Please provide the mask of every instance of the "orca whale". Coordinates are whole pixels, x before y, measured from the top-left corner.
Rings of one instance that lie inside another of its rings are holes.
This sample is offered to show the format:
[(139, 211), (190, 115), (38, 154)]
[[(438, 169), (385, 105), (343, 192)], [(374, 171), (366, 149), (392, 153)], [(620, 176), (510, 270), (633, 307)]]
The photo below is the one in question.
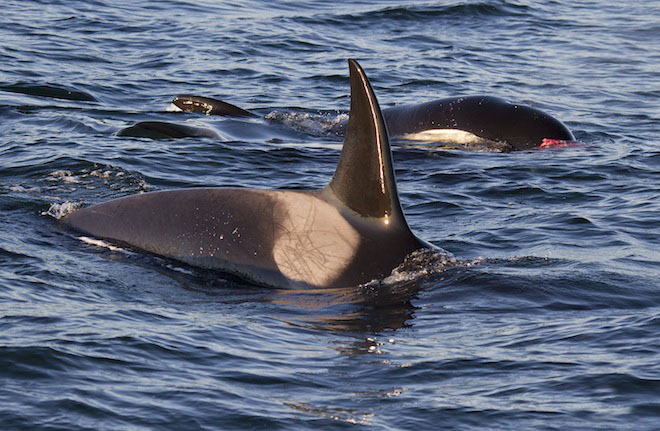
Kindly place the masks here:
[(64, 226), (91, 236), (108, 240), (196, 266), (231, 273), (257, 284), (279, 287), (349, 287), (385, 278), (415, 250), (436, 248), (411, 233), (400, 205), (386, 126), (373, 90), (363, 70), (355, 60), (349, 59), (351, 97), (349, 119), (346, 127), (342, 151), (334, 174), (327, 186), (319, 190), (263, 190), (232, 188), (199, 188), (153, 192), (121, 198), (78, 210), (61, 219)]
[[(542, 147), (567, 146), (576, 143), (573, 134), (561, 121), (538, 109), (520, 104), (513, 104), (501, 98), (490, 96), (467, 96), (446, 98), (418, 104), (396, 106), (381, 110), (390, 135), (421, 144), (443, 143), (447, 149), (452, 147), (485, 151), (503, 151), (524, 150)], [(207, 115), (240, 118), (259, 118), (256, 114), (224, 101), (208, 97), (181, 94), (172, 100), (173, 110), (202, 113)], [(211, 129), (151, 121), (138, 123), (117, 133), (121, 136), (164, 138), (197, 137), (202, 136), (218, 138), (219, 134)], [(328, 132), (343, 136), (346, 125), (345, 121), (332, 127)]]
[[(382, 111), (390, 136), (401, 137), (405, 139), (429, 142), (445, 142), (465, 146), (474, 146), (502, 151), (521, 150), (537, 148), (550, 141), (565, 142), (573, 142), (575, 138), (569, 129), (560, 121), (540, 110), (532, 107), (511, 103), (501, 98), (490, 96), (467, 96), (446, 98), (419, 104), (404, 105), (383, 109)], [(209, 115), (216, 115), (230, 117), (257, 117), (257, 115), (236, 106), (220, 100), (207, 97), (183, 95), (175, 98), (172, 102), (176, 107), (185, 112), (199, 112)], [(332, 129), (332, 133), (343, 134), (347, 123), (342, 122)]]
[(218, 134), (212, 130), (204, 128), (159, 121), (148, 121), (146, 122), (141, 122), (121, 130), (116, 134), (119, 136), (142, 137), (154, 138), (156, 139), (163, 138), (203, 137), (219, 138)]
[(454, 140), (459, 144), (478, 144), (500, 150), (523, 150), (537, 148), (545, 142), (552, 141), (573, 142), (575, 138), (569, 129), (560, 121), (540, 110), (532, 107), (511, 103), (501, 98), (490, 96), (468, 96), (447, 98), (419, 104), (396, 106), (383, 111), (389, 134), (415, 140)]

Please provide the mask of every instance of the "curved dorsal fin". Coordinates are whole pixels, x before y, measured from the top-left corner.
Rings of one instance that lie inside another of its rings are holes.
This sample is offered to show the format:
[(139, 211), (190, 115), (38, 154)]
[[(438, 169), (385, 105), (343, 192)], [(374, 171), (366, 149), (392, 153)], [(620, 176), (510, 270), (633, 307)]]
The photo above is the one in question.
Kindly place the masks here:
[(355, 60), (349, 59), (351, 98), (350, 112), (341, 155), (334, 175), (328, 186), (337, 198), (349, 208), (364, 217), (384, 218), (387, 224), (399, 223), (407, 226), (399, 201), (387, 130), (382, 114), (372, 88), (363, 70)]
[(174, 98), (172, 103), (184, 112), (201, 112), (210, 115), (215, 115), (233, 117), (257, 117), (257, 115), (224, 101), (207, 97), (188, 95), (181, 95)]

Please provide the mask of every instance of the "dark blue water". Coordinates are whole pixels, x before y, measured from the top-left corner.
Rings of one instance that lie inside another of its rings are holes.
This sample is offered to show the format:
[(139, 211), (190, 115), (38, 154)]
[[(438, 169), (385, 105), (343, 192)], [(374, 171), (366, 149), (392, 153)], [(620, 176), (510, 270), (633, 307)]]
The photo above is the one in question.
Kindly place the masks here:
[[(4, 0), (0, 17), (0, 342), (0, 429), (81, 430), (311, 429), (660, 429), (660, 102), (660, 3), (589, 1), (376, 2), (210, 1), (52, 1)], [(400, 288), (370, 286), (322, 291), (284, 291), (267, 289), (126, 250), (111, 250), (86, 244), (57, 227), (56, 219), (70, 205), (86, 205), (144, 191), (202, 185), (271, 188), (321, 188), (332, 175), (342, 141), (318, 131), (348, 111), (347, 57), (357, 57), (371, 79), (382, 107), (459, 95), (490, 94), (543, 109), (568, 124), (582, 145), (578, 147), (497, 154), (394, 147), (394, 156), (402, 202), (411, 227), (421, 237), (455, 254), (460, 264), (447, 268), (422, 262), (410, 268), (412, 282)], [(165, 111), (172, 97), (187, 93), (216, 97), (288, 123), (280, 126), (257, 120), (227, 120)], [(146, 119), (217, 127), (224, 139), (150, 140), (115, 136), (118, 130)]]

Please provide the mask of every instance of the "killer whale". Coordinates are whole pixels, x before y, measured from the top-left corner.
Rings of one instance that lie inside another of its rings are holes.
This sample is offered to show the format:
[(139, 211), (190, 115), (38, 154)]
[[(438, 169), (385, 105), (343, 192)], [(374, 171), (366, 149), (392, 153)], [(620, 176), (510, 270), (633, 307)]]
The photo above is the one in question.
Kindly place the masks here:
[[(530, 149), (539, 147), (550, 141), (565, 142), (573, 142), (575, 139), (572, 133), (562, 122), (539, 109), (523, 105), (510, 103), (502, 98), (491, 96), (466, 96), (446, 98), (418, 104), (396, 106), (382, 110), (389, 135), (411, 140), (432, 141), (442, 141), (464, 145), (478, 145), (488, 148), (505, 151)], [(184, 95), (175, 97), (172, 104), (184, 112), (199, 112), (211, 115), (234, 117), (257, 117), (257, 115), (224, 101), (207, 97)], [(342, 121), (330, 131), (339, 134), (343, 134), (347, 123)]]
[(262, 190), (231, 188), (199, 188), (154, 192), (121, 198), (78, 210), (61, 219), (64, 226), (85, 234), (119, 243), (196, 266), (232, 273), (255, 283), (278, 287), (308, 286), (317, 287), (348, 287), (387, 277), (411, 253), (417, 250), (435, 248), (411, 233), (400, 205), (386, 126), (374, 92), (363, 70), (355, 60), (349, 59), (351, 97), (349, 118), (346, 128), (342, 151), (333, 177), (325, 188), (318, 190)]
[(183, 125), (168, 122), (156, 121), (150, 121), (146, 122), (141, 122), (129, 127), (123, 129), (118, 132), (117, 136), (143, 137), (156, 138), (172, 138), (195, 137), (204, 137), (219, 138), (218, 134), (212, 130), (206, 128)]
[[(538, 109), (528, 106), (510, 103), (502, 98), (490, 96), (469, 96), (447, 98), (419, 104), (397, 106), (384, 110), (384, 116), (390, 135), (401, 136), (411, 139), (457, 139), (468, 144), (472, 142), (495, 148), (508, 149), (500, 144), (510, 145), (510, 150), (523, 150), (536, 148), (550, 141), (571, 142), (575, 140), (573, 134), (561, 121)], [(463, 134), (451, 133), (459, 131)]]

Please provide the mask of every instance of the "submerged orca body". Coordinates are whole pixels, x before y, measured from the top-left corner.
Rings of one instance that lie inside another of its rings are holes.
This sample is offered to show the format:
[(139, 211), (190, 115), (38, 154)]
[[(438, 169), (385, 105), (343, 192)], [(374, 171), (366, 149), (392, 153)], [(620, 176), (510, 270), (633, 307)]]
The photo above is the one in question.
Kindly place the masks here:
[(218, 134), (212, 130), (204, 128), (159, 121), (149, 121), (147, 122), (141, 122), (121, 130), (117, 134), (118, 136), (145, 137), (157, 139), (164, 138), (202, 137), (218, 138)]
[(232, 273), (256, 283), (278, 287), (303, 286), (326, 287), (348, 287), (387, 277), (414, 250), (433, 247), (416, 237), (409, 229), (399, 202), (387, 131), (377, 100), (364, 72), (355, 60), (349, 60), (351, 95), (351, 106), (341, 155), (334, 176), (324, 189), (307, 191), (263, 190), (232, 188), (203, 188), (155, 192), (121, 198), (76, 211), (61, 220), (65, 225), (83, 233), (121, 243), (196, 266)]
[[(390, 135), (411, 140), (452, 143), (465, 146), (474, 145), (504, 151), (537, 148), (548, 141), (572, 142), (575, 138), (569, 129), (560, 121), (538, 109), (522, 105), (512, 104), (501, 98), (489, 96), (450, 97), (448, 98), (417, 104), (396, 106), (382, 111)], [(197, 96), (177, 96), (172, 103), (184, 112), (200, 112), (210, 115), (252, 117), (256, 115), (221, 100)], [(337, 125), (332, 131), (343, 135), (346, 126), (344, 122)]]
[(478, 143), (495, 148), (502, 144), (510, 146), (509, 150), (521, 150), (537, 148), (543, 144), (544, 140), (561, 141), (574, 141), (574, 137), (570, 131), (563, 123), (542, 111), (528, 106), (512, 104), (503, 99), (490, 96), (472, 96), (468, 97), (447, 98), (420, 104), (396, 106), (383, 111), (388, 130), (391, 135), (420, 140), (448, 140), (455, 139), (460, 143)]

